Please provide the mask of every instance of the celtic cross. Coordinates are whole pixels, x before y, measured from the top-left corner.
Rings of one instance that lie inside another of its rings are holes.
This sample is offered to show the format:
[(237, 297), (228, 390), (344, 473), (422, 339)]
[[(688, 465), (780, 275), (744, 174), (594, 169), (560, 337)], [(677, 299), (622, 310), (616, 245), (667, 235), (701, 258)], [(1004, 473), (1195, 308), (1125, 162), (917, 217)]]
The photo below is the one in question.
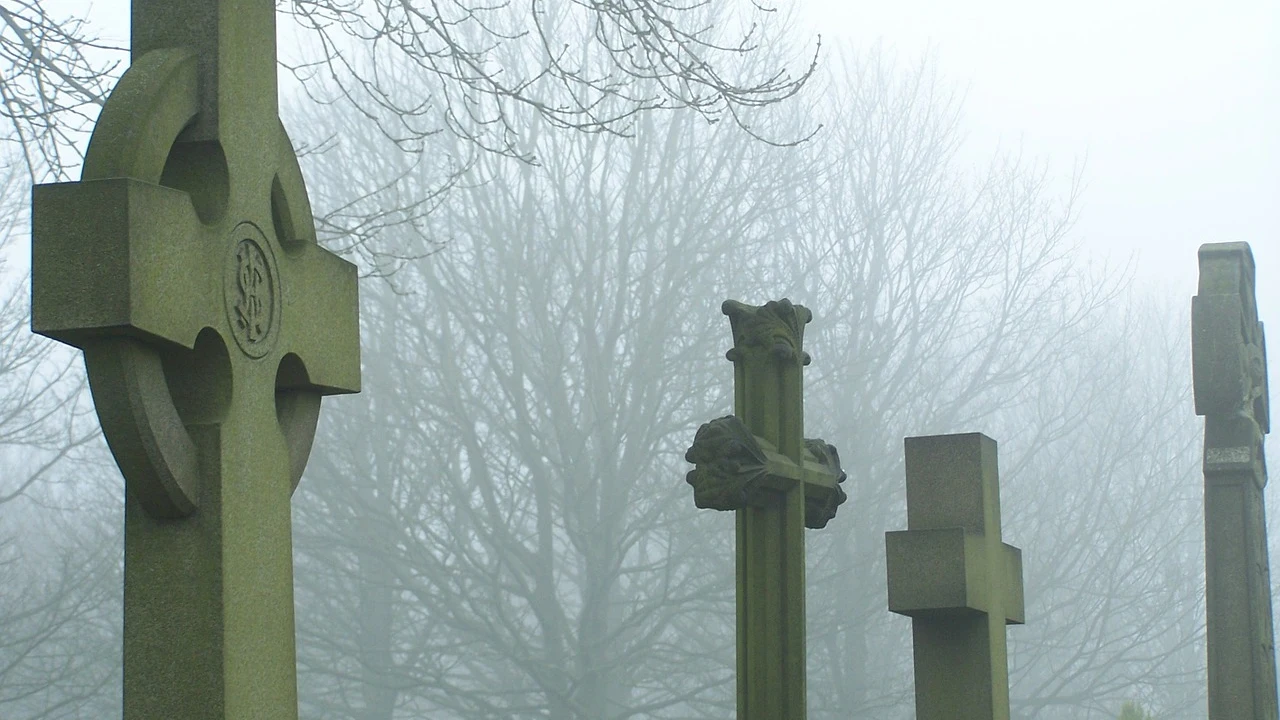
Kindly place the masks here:
[(1200, 284), (1192, 305), (1192, 345), (1195, 412), (1205, 417), (1203, 461), (1206, 556), (1206, 640), (1208, 660), (1208, 719), (1277, 720), (1277, 691), (1264, 499), (1267, 476), (1264, 454), (1264, 435), (1269, 432), (1269, 404), (1264, 331), (1256, 311), (1254, 259), (1247, 243), (1213, 243), (1199, 248)]
[(806, 714), (805, 655), (804, 527), (824, 528), (846, 496), (838, 484), (845, 479), (835, 448), (821, 440), (803, 438), (802, 368), (810, 362), (802, 348), (803, 326), (813, 318), (807, 309), (785, 299), (757, 307), (728, 300), (721, 309), (730, 318), (735, 346), (726, 355), (735, 365), (735, 414), (701, 425), (685, 458), (696, 467), (686, 475), (699, 508), (736, 511), (737, 571), (737, 679), (739, 720), (803, 720)]
[(274, 4), (269, 0), (134, 0), (132, 7), (132, 63), (106, 103), (91, 138), (80, 182), (36, 186), (33, 195), (33, 330), (82, 349), (103, 432), (125, 478), (124, 718), (297, 718), (289, 498), (308, 459), (323, 394), (358, 392), (360, 380), (356, 274), (354, 266), (319, 247), (302, 174), (277, 112)]

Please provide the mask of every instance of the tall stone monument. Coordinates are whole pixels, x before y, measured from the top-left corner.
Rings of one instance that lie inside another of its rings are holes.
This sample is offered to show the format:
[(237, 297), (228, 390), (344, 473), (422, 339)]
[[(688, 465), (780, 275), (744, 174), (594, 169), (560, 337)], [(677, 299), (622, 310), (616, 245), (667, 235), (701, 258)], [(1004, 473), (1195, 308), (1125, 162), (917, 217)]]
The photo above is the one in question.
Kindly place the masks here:
[(132, 7), (132, 63), (103, 109), (89, 146), (80, 182), (37, 186), (33, 198), (33, 330), (82, 349), (103, 432), (125, 478), (124, 717), (128, 720), (297, 718), (289, 498), (308, 459), (322, 395), (358, 391), (360, 381), (356, 273), (354, 266), (319, 248), (299, 163), (277, 115), (275, 11), (272, 0), (134, 0)]
[(905, 439), (908, 530), (886, 533), (889, 610), (912, 617), (915, 681), (916, 717), (920, 720), (1010, 720), (1005, 625), (1024, 623), (1021, 550), (1002, 542), (996, 442), (980, 433), (912, 438)]
[(813, 318), (807, 309), (783, 299), (758, 307), (727, 300), (721, 309), (730, 319), (735, 346), (726, 355), (734, 363), (735, 414), (701, 425), (685, 458), (696, 467), (686, 475), (699, 508), (736, 511), (737, 577), (737, 720), (803, 720), (806, 715), (805, 654), (804, 527), (823, 528), (847, 496), (838, 486), (845, 478), (835, 448), (821, 440), (803, 438), (802, 369), (811, 359), (802, 349), (803, 326)]
[(1254, 290), (1255, 268), (1251, 250), (1246, 243), (1214, 243), (1199, 248), (1200, 286), (1192, 304), (1193, 375), (1196, 413), (1205, 417), (1203, 464), (1205, 495), (1207, 650), (1208, 658), (1208, 716), (1210, 720), (1277, 720), (1277, 689), (1263, 492), (1267, 479), (1264, 455), (1264, 435), (1269, 432), (1268, 384), (1263, 324), (1258, 320)]

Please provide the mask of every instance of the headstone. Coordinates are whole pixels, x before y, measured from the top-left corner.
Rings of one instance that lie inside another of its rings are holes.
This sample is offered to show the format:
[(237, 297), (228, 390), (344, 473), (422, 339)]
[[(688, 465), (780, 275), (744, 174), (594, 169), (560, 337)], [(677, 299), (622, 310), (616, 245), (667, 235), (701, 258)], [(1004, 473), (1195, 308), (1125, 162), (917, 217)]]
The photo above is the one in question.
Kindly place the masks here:
[(358, 391), (360, 381), (356, 268), (319, 247), (298, 161), (277, 115), (274, 3), (270, 0), (134, 0), (132, 7), (132, 62), (100, 114), (79, 182), (37, 186), (33, 195), (33, 330), (83, 349), (93, 398), (108, 442), (125, 478), (124, 719), (297, 718), (289, 498), (309, 455), (322, 395)]
[(810, 361), (802, 347), (803, 327), (813, 317), (807, 309), (784, 299), (758, 307), (727, 300), (721, 309), (730, 319), (735, 346), (726, 355), (734, 364), (735, 414), (701, 425), (685, 458), (696, 467), (686, 475), (699, 508), (736, 511), (737, 575), (737, 703), (739, 720), (804, 720), (806, 712), (805, 655), (804, 527), (824, 528), (846, 497), (838, 484), (845, 479), (835, 448), (820, 440), (803, 438), (802, 368)]
[(889, 610), (912, 617), (915, 681), (916, 717), (920, 720), (1009, 720), (1006, 624), (1024, 623), (1021, 551), (1002, 542), (996, 442), (980, 433), (912, 438), (905, 439), (908, 530), (886, 533)]
[(1264, 455), (1264, 436), (1269, 430), (1268, 387), (1263, 324), (1258, 320), (1254, 292), (1255, 270), (1252, 252), (1246, 243), (1205, 244), (1199, 249), (1200, 285), (1192, 304), (1195, 411), (1206, 418), (1203, 463), (1205, 495), (1207, 651), (1208, 657), (1208, 717), (1212, 720), (1275, 720), (1277, 716), (1277, 685), (1263, 491), (1267, 478)]

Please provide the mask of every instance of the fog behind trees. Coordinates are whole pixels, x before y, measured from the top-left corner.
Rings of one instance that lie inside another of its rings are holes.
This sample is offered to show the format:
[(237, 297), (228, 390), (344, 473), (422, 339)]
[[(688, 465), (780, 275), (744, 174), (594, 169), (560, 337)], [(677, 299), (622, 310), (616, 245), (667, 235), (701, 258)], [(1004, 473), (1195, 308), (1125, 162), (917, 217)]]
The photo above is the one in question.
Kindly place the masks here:
[[(1030, 719), (1116, 718), (1124, 701), (1138, 701), (1160, 719), (1203, 717), (1204, 677), (1200, 430), (1190, 395), (1188, 294), (1162, 295), (1133, 285), (1128, 269), (1094, 263), (1072, 234), (1087, 177), (1070, 176), (1070, 164), (1000, 152), (972, 164), (960, 87), (938, 72), (937, 60), (866, 48), (823, 48), (821, 65), (794, 96), (783, 82), (765, 105), (700, 104), (709, 85), (674, 92), (686, 109), (660, 109), (653, 86), (596, 95), (583, 113), (555, 112), (569, 80), (607, 76), (617, 56), (584, 43), (570, 71), (536, 80), (527, 103), (451, 77), (410, 41), (351, 57), (349, 76), (316, 74), (280, 104), (305, 170), (322, 240), (361, 266), (364, 392), (327, 401), (309, 467), (293, 500), (299, 679), (303, 718), (607, 719), (732, 717), (735, 693), (732, 515), (694, 509), (682, 455), (699, 423), (731, 411), (730, 333), (719, 302), (787, 297), (809, 306), (806, 430), (840, 448), (849, 498), (827, 529), (808, 533), (809, 713), (812, 718), (912, 718), (910, 622), (886, 611), (883, 532), (906, 528), (902, 437), (981, 430), (999, 441), (1005, 541), (1023, 548), (1028, 623), (1009, 631), (1013, 714)], [(77, 357), (26, 332), (26, 203), (29, 180), (75, 175), (75, 117), (92, 117), (93, 94), (68, 86), (71, 99), (9, 116), (0, 222), (8, 280), (0, 321), (0, 718), (118, 718), (122, 482), (99, 436)], [(773, 23), (761, 48), (730, 67), (749, 79), (792, 66), (801, 80), (813, 47)], [(528, 52), (515, 43), (491, 49), (484, 62), (518, 68)], [(70, 54), (70, 62), (96, 79), (111, 63)], [(369, 67), (390, 94), (360, 95)], [(448, 115), (450, 92), (458, 106), (489, 109)]]

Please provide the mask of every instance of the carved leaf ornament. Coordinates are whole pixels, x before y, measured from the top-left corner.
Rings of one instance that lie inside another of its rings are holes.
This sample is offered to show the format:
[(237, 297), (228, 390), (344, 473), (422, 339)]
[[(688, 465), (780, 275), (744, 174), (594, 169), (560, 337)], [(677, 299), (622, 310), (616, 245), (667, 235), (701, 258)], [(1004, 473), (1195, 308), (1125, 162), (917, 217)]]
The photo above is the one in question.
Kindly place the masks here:
[(776, 452), (770, 443), (751, 434), (740, 418), (730, 415), (703, 424), (698, 430), (692, 445), (685, 454), (685, 460), (696, 466), (686, 474), (686, 481), (693, 487), (695, 504), (698, 508), (731, 511), (751, 507), (765, 507), (792, 483), (798, 480), (801, 472), (829, 474), (835, 481), (831, 483), (805, 483), (805, 526), (814, 529), (823, 528), (835, 515), (838, 508), (848, 497), (839, 485), (848, 477), (841, 467), (836, 449), (822, 439), (805, 439), (805, 469), (796, 469), (793, 462)]

